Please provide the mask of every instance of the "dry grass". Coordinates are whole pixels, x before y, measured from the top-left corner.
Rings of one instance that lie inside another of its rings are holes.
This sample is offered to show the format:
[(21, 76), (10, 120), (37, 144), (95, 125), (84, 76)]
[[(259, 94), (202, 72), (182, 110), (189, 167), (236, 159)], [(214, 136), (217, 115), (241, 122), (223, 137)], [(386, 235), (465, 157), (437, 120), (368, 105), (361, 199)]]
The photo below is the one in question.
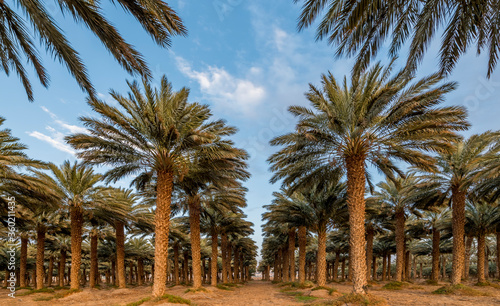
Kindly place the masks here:
[(156, 302), (157, 302), (165, 300), (169, 302), (170, 303), (180, 304), (184, 304), (191, 305), (191, 301), (178, 296), (170, 295), (171, 294), (166, 294), (153, 300), (151, 301)]
[(320, 304), (321, 305), (343, 306), (346, 305), (380, 305), (378, 306), (388, 305), (385, 299), (375, 296), (369, 294), (365, 295), (350, 293), (351, 294), (346, 294), (339, 298), (335, 300)]
[(456, 284), (458, 285), (452, 285), (444, 286), (432, 292), (434, 294), (452, 295), (469, 296), (490, 296), (490, 294), (488, 293), (477, 290), (461, 284)]
[(403, 288), (407, 288), (410, 286), (409, 284), (405, 282), (391, 281), (383, 286), (382, 289), (389, 290), (402, 290)]
[(48, 301), (56, 299), (60, 299), (75, 293), (83, 291), (80, 289), (71, 289), (69, 290), (64, 292), (56, 293), (55, 295), (51, 296), (34, 299), (34, 301)]

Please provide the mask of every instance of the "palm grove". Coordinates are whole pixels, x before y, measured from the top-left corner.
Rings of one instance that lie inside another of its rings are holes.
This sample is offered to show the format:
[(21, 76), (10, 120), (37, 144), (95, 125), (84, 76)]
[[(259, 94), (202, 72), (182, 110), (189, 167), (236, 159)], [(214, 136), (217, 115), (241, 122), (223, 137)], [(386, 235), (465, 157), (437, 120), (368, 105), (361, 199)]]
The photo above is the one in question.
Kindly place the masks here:
[[(471, 6), (457, 1), (421, 1), (393, 2), (304, 0), (298, 26), (302, 31), (319, 19), (317, 39), (325, 38), (336, 48), (337, 56), (357, 56), (351, 77), (340, 82), (330, 73), (323, 75), (321, 87), (311, 85), (306, 95), (312, 108), (293, 106), (288, 110), (299, 120), (293, 132), (274, 138), (270, 144), (280, 147), (269, 159), (274, 176), (271, 181), (283, 184), (271, 204), (266, 206), (261, 268), (264, 276), (287, 281), (315, 279), (320, 287), (330, 280), (350, 278), (355, 293), (365, 294), (369, 279), (394, 277), (397, 282), (417, 275), (435, 280), (448, 275), (454, 286), (473, 272), (481, 284), (492, 273), (488, 259), (496, 253), (496, 274), (498, 269), (500, 141), (499, 133), (490, 131), (465, 138), (459, 133), (469, 128), (465, 108), (441, 105), (448, 93), (456, 89), (456, 83), (443, 81), (472, 43), (489, 54), (487, 76), (493, 72), (498, 56), (498, 8), (493, 0)], [(129, 283), (153, 282), (153, 296), (166, 294), (166, 283), (191, 283), (196, 290), (204, 283), (248, 281), (255, 266), (256, 246), (247, 236), (254, 233), (242, 210), (246, 205), (247, 154), (230, 140), (236, 129), (213, 117), (207, 105), (189, 102), (189, 89), (175, 91), (164, 76), (156, 89), (149, 82), (151, 74), (142, 55), (105, 19), (100, 2), (58, 1), (59, 8), (92, 31), (126, 71), (143, 79), (142, 83), (130, 82), (127, 96), (111, 90), (114, 105), (98, 100), (84, 63), (40, 1), (17, 1), (17, 9), (0, 2), (0, 33), (2, 70), (8, 75), (13, 71), (20, 79), (30, 100), (35, 99), (23, 61), (31, 64), (41, 85), (48, 86), (50, 80), (26, 25), (31, 24), (45, 49), (63, 63), (89, 97), (87, 102), (96, 115), (80, 118), (88, 131), (65, 138), (76, 151), (80, 161), (58, 165), (31, 159), (25, 154), (26, 147), (7, 129), (0, 130), (0, 200), (2, 212), (7, 216), (9, 199), (14, 197), (18, 206), (17, 217), (21, 244), (18, 253), (18, 286), (34, 285), (39, 290), (45, 286), (96, 287), (103, 281), (123, 288)], [(116, 1), (137, 20), (159, 47), (170, 47), (172, 36), (188, 34), (181, 20), (166, 2)], [(446, 23), (440, 53), (440, 70), (435, 74), (416, 80), (415, 72), (437, 30)], [(388, 56), (395, 58), (404, 45), (410, 44), (410, 53), (403, 70), (396, 71), (394, 59), (386, 65), (370, 64), (387, 38), (391, 39)], [(125, 177), (132, 178), (131, 189), (116, 188), (112, 185)], [(379, 170), (387, 179), (374, 185), (371, 171)], [(2, 269), (7, 270), (7, 241), (3, 241)], [(107, 171), (98, 174), (94, 166), (105, 166)], [(497, 233), (495, 251), (491, 235)], [(397, 256), (393, 270), (391, 254)]]

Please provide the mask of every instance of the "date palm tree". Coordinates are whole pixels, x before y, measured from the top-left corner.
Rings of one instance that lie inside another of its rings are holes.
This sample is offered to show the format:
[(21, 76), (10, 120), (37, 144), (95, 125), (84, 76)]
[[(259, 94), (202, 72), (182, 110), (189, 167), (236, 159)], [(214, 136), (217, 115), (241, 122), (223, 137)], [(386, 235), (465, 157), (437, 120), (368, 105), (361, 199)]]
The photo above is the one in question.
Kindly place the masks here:
[(374, 201), (381, 204), (390, 215), (394, 216), (395, 222), (396, 258), (396, 268), (395, 281), (401, 282), (403, 278), (403, 268), (405, 260), (405, 248), (406, 240), (405, 233), (406, 221), (409, 214), (414, 214), (420, 217), (422, 216), (420, 209), (425, 208), (418, 205), (424, 203), (430, 197), (434, 198), (435, 193), (434, 190), (436, 186), (420, 179), (415, 174), (411, 173), (404, 177), (398, 176), (392, 180), (388, 179), (378, 184), (378, 189), (371, 198), (366, 201)]
[(491, 0), (478, 2), (448, 1), (382, 1), (297, 0), (293, 2), (304, 2), (298, 25), (299, 31), (312, 25), (316, 19), (321, 19), (316, 32), (316, 39), (326, 39), (337, 48), (337, 55), (356, 56), (356, 67), (361, 68), (367, 67), (371, 59), (376, 56), (386, 40), (390, 40), (389, 55), (396, 56), (404, 44), (411, 41), (407, 63), (408, 67), (416, 68), (416, 64), (422, 60), (426, 51), (436, 34), (443, 30), (440, 52), (440, 70), (444, 73), (450, 73), (462, 55), (468, 51), (472, 44), (476, 43), (478, 54), (484, 51), (488, 54), (487, 76), (491, 76), (499, 57), (500, 37), (498, 18), (498, 2)]
[(131, 93), (127, 98), (111, 90), (111, 95), (121, 107), (115, 107), (98, 100), (90, 100), (89, 102), (95, 112), (99, 114), (100, 118), (82, 117), (82, 121), (89, 130), (89, 134), (78, 134), (68, 137), (68, 142), (75, 148), (79, 150), (78, 157), (82, 158), (86, 163), (96, 165), (107, 165), (112, 167), (104, 176), (109, 183), (128, 175), (135, 175), (134, 184), (141, 189), (155, 179), (156, 187), (155, 239), (155, 269), (153, 291), (153, 296), (162, 296), (166, 291), (167, 262), (168, 254), (168, 238), (170, 219), (172, 193), (175, 179), (180, 182), (189, 171), (190, 160), (200, 150), (217, 140), (212, 131), (219, 129), (225, 123), (221, 121), (208, 121), (212, 115), (207, 105), (187, 102), (189, 91), (186, 87), (176, 93), (164, 75), (159, 88), (155, 88), (145, 80), (142, 91), (137, 82), (128, 83)]
[(450, 141), (460, 137), (453, 131), (465, 130), (468, 126), (465, 110), (460, 107), (439, 107), (445, 94), (453, 90), (456, 84), (450, 83), (439, 85), (440, 77), (433, 75), (411, 83), (412, 78), (402, 72), (390, 77), (394, 62), (384, 69), (378, 64), (362, 75), (354, 74), (349, 85), (345, 78), (343, 84), (338, 83), (331, 73), (322, 76), (322, 88), (311, 85), (307, 97), (314, 109), (297, 106), (290, 107), (289, 111), (299, 119), (295, 132), (278, 137), (270, 141), (272, 145), (285, 147), (268, 158), (275, 173), (272, 182), (283, 179), (284, 184), (296, 189), (324, 180), (324, 173), (335, 171), (347, 174), (347, 199), (349, 214), (351, 257), (353, 273), (354, 292), (363, 294), (366, 283), (365, 234), (365, 202), (366, 162), (370, 163), (392, 179), (394, 172), (402, 174), (393, 161), (398, 160), (430, 170), (434, 169), (434, 159), (422, 151), (444, 152), (450, 149)]
[(92, 168), (77, 162), (72, 163), (65, 161), (60, 167), (53, 164), (49, 164), (50, 174), (37, 171), (37, 176), (58, 193), (62, 201), (62, 208), (70, 215), (71, 239), (71, 289), (79, 289), (80, 285), (80, 278), (79, 278), (81, 259), (81, 245), (83, 236), (84, 214), (85, 208), (93, 205), (99, 197), (100, 188), (97, 184), (101, 181), (102, 176), (94, 172)]
[(480, 284), (485, 282), (485, 264), (486, 242), (486, 237), (487, 235), (495, 232), (497, 224), (500, 224), (500, 206), (488, 203), (484, 200), (478, 200), (476, 199), (466, 204), (466, 225), (468, 232), (477, 237), (477, 269), (478, 283)]
[[(40, 82), (46, 88), (49, 84), (49, 76), (41, 60), (32, 36), (28, 33), (27, 28), (33, 26), (35, 34), (40, 37), (41, 42), (48, 52), (65, 65), (76, 80), (79, 86), (91, 96), (95, 96), (95, 90), (90, 80), (86, 69), (77, 51), (73, 48), (61, 29), (47, 9), (46, 3), (36, 0), (31, 1), (17, 1), (13, 3), (0, 2), (0, 9), (1, 20), (0, 25), (1, 38), (0, 43), (3, 47), (1, 53), (1, 69), (8, 75), (12, 72), (18, 75), (27, 93), (29, 100), (33, 100), (32, 86), (23, 61), (24, 56), (33, 67)], [(106, 17), (103, 11), (103, 3), (79, 0), (63, 0), (55, 3), (64, 15), (68, 14), (73, 17), (76, 22), (84, 25), (97, 36), (100, 41), (123, 68), (129, 73), (139, 75), (146, 78), (150, 77), (151, 73), (141, 53), (128, 43)], [(135, 0), (129, 1), (119, 0), (120, 7), (133, 16), (157, 44), (162, 47), (170, 47), (172, 35), (183, 35), (187, 33), (181, 20), (173, 9), (165, 1), (155, 0), (146, 3)], [(18, 9), (25, 13), (26, 19), (18, 15)]]
[(178, 184), (185, 196), (183, 201), (189, 213), (190, 237), (192, 257), (193, 279), (193, 288), (198, 290), (202, 285), (201, 257), (200, 214), (203, 198), (210, 198), (212, 192), (217, 193), (217, 189), (235, 189), (241, 186), (238, 180), (247, 179), (250, 175), (245, 169), (247, 166), (244, 160), (248, 158), (247, 153), (243, 150), (235, 148), (232, 142), (223, 138), (225, 136), (231, 135), (235, 132), (234, 128), (221, 124), (218, 128), (214, 127), (211, 132), (214, 137), (214, 141), (202, 147), (192, 158), (191, 163), (188, 167), (190, 170)]
[(437, 163), (438, 171), (425, 176), (426, 180), (435, 182), (441, 186), (441, 193), (450, 198), (452, 203), (453, 243), (453, 268), (451, 280), (452, 284), (460, 284), (463, 272), (465, 255), (464, 235), (465, 233), (465, 213), (466, 199), (474, 184), (481, 181), (485, 175), (489, 175), (488, 171), (485, 172), (485, 165), (489, 164), (491, 160), (498, 160), (498, 155), (500, 151), (499, 138), (499, 134), (495, 132), (484, 132), (486, 133), (473, 135), (467, 139), (455, 141), (451, 142), (452, 148), (448, 153), (441, 153), (437, 159)]

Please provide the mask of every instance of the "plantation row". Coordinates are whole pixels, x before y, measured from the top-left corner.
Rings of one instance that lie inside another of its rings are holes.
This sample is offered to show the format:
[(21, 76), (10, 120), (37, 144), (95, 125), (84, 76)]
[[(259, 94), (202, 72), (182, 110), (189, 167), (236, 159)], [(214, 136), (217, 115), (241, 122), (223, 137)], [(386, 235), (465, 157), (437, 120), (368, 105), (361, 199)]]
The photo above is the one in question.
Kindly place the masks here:
[[(446, 95), (455, 88), (454, 83), (441, 83), (441, 76), (435, 75), (418, 80), (404, 71), (392, 74), (392, 65), (384, 68), (378, 64), (362, 73), (353, 75), (350, 83), (340, 83), (330, 74), (322, 76), (322, 87), (311, 86), (307, 96), (312, 108), (293, 106), (288, 110), (299, 119), (294, 132), (276, 138), (270, 143), (281, 148), (269, 158), (274, 175), (272, 182), (282, 181), (282, 186), (263, 215), (264, 225), (263, 259), (259, 268), (268, 280), (273, 269), (274, 281), (295, 281), (297, 272), (300, 284), (312, 276), (319, 286), (325, 286), (327, 279), (337, 280), (340, 271), (342, 280), (346, 276), (353, 282), (354, 293), (365, 294), (369, 279), (391, 278), (398, 282), (423, 275), (424, 266), (431, 269), (430, 282), (437, 283), (441, 270), (444, 278), (451, 260), (450, 282), (454, 286), (468, 278), (473, 260), (478, 283), (482, 284), (493, 274), (498, 276), (500, 239), (500, 132), (489, 131), (466, 138), (457, 133), (469, 128), (465, 109), (457, 106), (440, 106)], [(386, 179), (376, 184), (372, 181), (375, 168)], [(395, 255), (394, 271), (389, 270), (392, 264), (391, 255)], [(297, 244), (299, 248), (297, 268), (295, 252)], [(496, 260), (491, 266), (490, 274), (490, 257)]]
[[(22, 288), (32, 284), (38, 291), (53, 285), (63, 286), (69, 284), (72, 291), (88, 284), (92, 288), (103, 282), (125, 288), (126, 284), (154, 282), (154, 295), (162, 296), (166, 290), (166, 284), (192, 283), (195, 290), (201, 288), (203, 280), (214, 285), (248, 280), (255, 267), (256, 245), (248, 236), (253, 233), (252, 224), (246, 220), (242, 210), (246, 205), (245, 195), (246, 189), (240, 183), (249, 177), (246, 167), (247, 152), (235, 147), (229, 138), (236, 130), (221, 120), (211, 120), (211, 112), (207, 106), (188, 102), (188, 89), (174, 90), (164, 77), (160, 88), (152, 88), (146, 81), (141, 89), (137, 83), (129, 84), (133, 95), (128, 98), (115, 94), (115, 99), (121, 106), (121, 110), (100, 101), (90, 103), (100, 118), (81, 118), (89, 132), (67, 137), (68, 142), (79, 150), (78, 156), (85, 162), (65, 162), (60, 166), (31, 159), (23, 152), (26, 148), (5, 128), (0, 135), (0, 155), (3, 162), (0, 189), (2, 203), (7, 204), (7, 199), (15, 198), (16, 232), (20, 237), (20, 248), (16, 250), (16, 283)], [(1, 266), (6, 282), (11, 272), (8, 268), (10, 242), (16, 242), (17, 236), (7, 239), (8, 225), (4, 224), (1, 229), (5, 237), (2, 245)], [(117, 188), (110, 185), (125, 177), (132, 177), (132, 189)], [(104, 175), (95, 172), (92, 165), (112, 166)], [(8, 214), (6, 204), (1, 212)]]

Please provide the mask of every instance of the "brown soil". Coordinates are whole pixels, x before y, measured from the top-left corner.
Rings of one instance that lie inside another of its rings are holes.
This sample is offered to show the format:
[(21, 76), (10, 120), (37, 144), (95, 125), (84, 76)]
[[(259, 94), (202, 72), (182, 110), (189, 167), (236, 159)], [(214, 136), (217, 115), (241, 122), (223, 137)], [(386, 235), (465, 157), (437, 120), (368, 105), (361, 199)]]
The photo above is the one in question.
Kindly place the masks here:
[[(207, 292), (186, 292), (188, 287), (180, 286), (173, 287), (168, 289), (168, 294), (179, 296), (190, 301), (195, 305), (219, 305), (223, 306), (242, 305), (248, 306), (257, 305), (305, 305), (309, 303), (317, 304), (338, 298), (343, 293), (351, 293), (352, 285), (345, 283), (329, 283), (328, 286), (337, 289), (338, 293), (334, 293), (330, 297), (324, 289), (317, 293), (308, 289), (296, 289), (284, 287), (261, 281), (253, 281), (238, 287), (233, 287), (231, 291), (206, 286)], [(489, 286), (471, 286), (476, 290), (486, 293), (490, 296), (479, 296), (439, 295), (430, 293), (440, 287), (418, 283), (410, 284), (401, 290), (386, 290), (381, 287), (386, 283), (377, 283), (370, 286), (368, 290), (371, 295), (385, 299), (388, 305), (409, 305), (413, 306), (444, 305), (500, 305), (500, 290)], [(59, 305), (74, 305), (85, 306), (104, 305), (108, 306), (123, 305), (149, 297), (151, 293), (151, 286), (122, 289), (109, 289), (95, 290), (85, 289), (81, 292), (75, 293), (64, 298), (48, 301), (33, 301), (38, 298), (51, 296), (55, 293), (38, 293), (25, 296), (19, 296), (14, 299), (7, 296), (8, 290), (0, 289), (0, 305), (11, 305), (15, 306), (36, 305), (46, 306)], [(304, 296), (313, 296), (318, 298), (304, 301), (300, 301), (293, 293), (298, 291)], [(152, 305), (180, 305), (169, 303), (165, 301), (155, 302), (149, 301), (141, 305), (147, 306)], [(27, 290), (21, 290), (17, 293), (25, 292)]]

